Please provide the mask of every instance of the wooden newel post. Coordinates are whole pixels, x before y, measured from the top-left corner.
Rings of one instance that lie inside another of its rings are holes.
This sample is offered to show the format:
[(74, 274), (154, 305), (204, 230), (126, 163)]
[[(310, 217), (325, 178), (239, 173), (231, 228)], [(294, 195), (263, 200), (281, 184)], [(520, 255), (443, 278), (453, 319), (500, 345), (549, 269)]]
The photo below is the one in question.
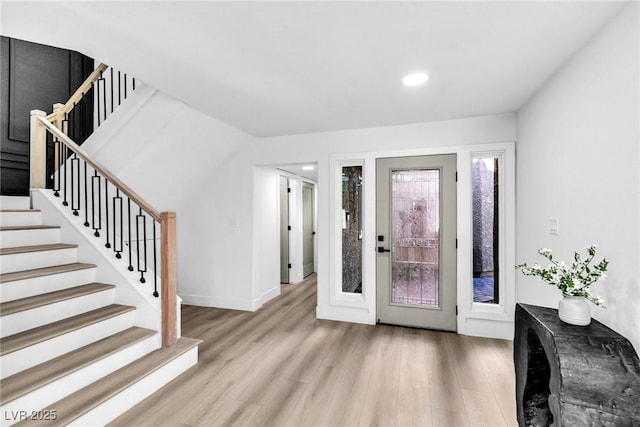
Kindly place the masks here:
[(46, 188), (46, 129), (43, 124), (39, 121), (39, 117), (46, 117), (46, 112), (39, 110), (31, 110), (30, 133), (30, 188)]
[(177, 291), (176, 230), (176, 214), (173, 212), (163, 212), (160, 214), (161, 220), (161, 292), (162, 316), (162, 345), (165, 347), (170, 347), (174, 345), (177, 339), (176, 324), (177, 318), (176, 295)]

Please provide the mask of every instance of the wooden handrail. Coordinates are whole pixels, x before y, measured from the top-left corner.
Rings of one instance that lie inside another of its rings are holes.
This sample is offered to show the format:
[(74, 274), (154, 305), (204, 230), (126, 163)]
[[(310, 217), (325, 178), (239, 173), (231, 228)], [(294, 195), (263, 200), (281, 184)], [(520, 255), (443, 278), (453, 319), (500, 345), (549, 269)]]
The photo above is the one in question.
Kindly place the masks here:
[(109, 181), (117, 187), (141, 208), (145, 210), (154, 220), (161, 222), (161, 214), (133, 190), (124, 183), (104, 167), (90, 158), (86, 152), (45, 117), (40, 115), (32, 115), (32, 120), (38, 121), (43, 125), (60, 141), (67, 146), (95, 170), (97, 171)]
[(83, 95), (87, 93), (91, 88), (94, 82), (100, 78), (102, 73), (107, 70), (109, 66), (105, 64), (101, 63), (87, 78), (84, 82), (74, 93), (64, 105), (62, 109), (62, 114), (68, 113), (73, 109), (74, 105), (82, 99)]

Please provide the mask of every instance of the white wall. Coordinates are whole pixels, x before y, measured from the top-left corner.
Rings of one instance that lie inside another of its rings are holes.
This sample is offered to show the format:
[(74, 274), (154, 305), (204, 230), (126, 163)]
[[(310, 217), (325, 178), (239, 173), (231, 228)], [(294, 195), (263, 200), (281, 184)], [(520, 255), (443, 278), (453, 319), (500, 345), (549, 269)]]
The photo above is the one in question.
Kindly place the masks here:
[[(541, 261), (535, 252), (542, 247), (552, 248), (560, 259), (569, 259), (575, 250), (583, 250), (584, 246), (593, 243), (598, 244), (598, 254), (606, 256), (610, 261), (608, 277), (604, 283), (593, 286), (593, 290), (606, 300), (607, 309), (592, 308), (594, 317), (631, 340), (636, 350), (640, 350), (640, 247), (639, 102), (639, 41), (638, 2), (628, 6), (593, 40), (572, 59), (518, 114), (517, 173), (517, 261)], [(517, 301), (556, 308), (561, 293), (536, 279), (517, 275)], [(549, 220), (552, 216), (560, 219), (560, 235), (549, 235)]]
[[(459, 153), (459, 161), (463, 166), (468, 161), (469, 175), (471, 166), (469, 153), (475, 149), (484, 150), (490, 144), (516, 141), (516, 119), (514, 113), (446, 121), (389, 127), (363, 129), (259, 139), (251, 143), (242, 153), (248, 165), (261, 165), (318, 162), (317, 201), (318, 303), (317, 314), (321, 318), (369, 323), (375, 323), (375, 228), (373, 215), (366, 214), (365, 222), (371, 223), (365, 231), (365, 247), (371, 247), (371, 251), (365, 251), (365, 268), (363, 285), (365, 296), (362, 302), (337, 303), (331, 300), (330, 291), (336, 284), (332, 274), (334, 239), (331, 235), (331, 188), (334, 184), (332, 170), (335, 160), (340, 158), (365, 159), (365, 179), (371, 183), (374, 179), (375, 156), (411, 155), (449, 153)], [(278, 236), (264, 234), (265, 227), (254, 229), (254, 239), (275, 249), (261, 253), (261, 265), (279, 265)], [(254, 212), (262, 212), (271, 205), (264, 202), (260, 189), (254, 189)], [(369, 185), (365, 199), (365, 208), (371, 212), (375, 202), (374, 186)], [(277, 272), (261, 272), (254, 270), (254, 280), (276, 280)], [(512, 324), (492, 334), (487, 327), (487, 334), (508, 337), (512, 336)], [(464, 292), (471, 290), (471, 275), (469, 267), (468, 280), (459, 281), (459, 288)], [(480, 333), (491, 315), (484, 315), (485, 319), (475, 323), (473, 333)], [(470, 219), (470, 201), (466, 206), (458, 208), (469, 210), (466, 214)], [(465, 322), (459, 322), (459, 331), (464, 332)], [(470, 304), (469, 310), (461, 314), (472, 316)]]
[(97, 160), (141, 195), (158, 210), (171, 210), (177, 213), (178, 293), (185, 303), (235, 308), (252, 309), (251, 266), (252, 192), (252, 167), (236, 154), (254, 138), (236, 129), (204, 115), (185, 104), (148, 86), (141, 85), (83, 146)]

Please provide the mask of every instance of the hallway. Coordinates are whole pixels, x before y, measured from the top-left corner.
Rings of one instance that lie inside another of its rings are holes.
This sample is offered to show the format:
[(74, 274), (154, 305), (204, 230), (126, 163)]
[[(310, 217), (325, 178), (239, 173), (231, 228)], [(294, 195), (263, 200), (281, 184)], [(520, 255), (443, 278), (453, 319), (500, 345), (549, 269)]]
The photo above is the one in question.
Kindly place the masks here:
[(203, 339), (197, 365), (113, 422), (111, 426), (220, 426), (224, 425), (315, 426), (385, 425), (394, 426), (516, 426), (514, 380), (511, 342), (431, 331), (382, 325), (372, 326), (315, 319), (316, 279), (315, 273), (299, 285), (283, 285), (281, 295), (255, 313), (202, 307), (182, 306), (182, 333), (186, 336)]

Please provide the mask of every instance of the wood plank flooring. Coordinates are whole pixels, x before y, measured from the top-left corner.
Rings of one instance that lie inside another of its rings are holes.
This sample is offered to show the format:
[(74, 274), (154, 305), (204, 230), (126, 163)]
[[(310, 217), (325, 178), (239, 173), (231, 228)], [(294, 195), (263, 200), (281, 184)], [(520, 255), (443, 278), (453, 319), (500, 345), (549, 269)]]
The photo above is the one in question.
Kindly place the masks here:
[(372, 326), (315, 319), (316, 281), (314, 275), (300, 285), (282, 285), (282, 295), (254, 313), (192, 306), (182, 306), (182, 332), (184, 336), (200, 339), (199, 364), (109, 424), (115, 426), (352, 426), (368, 425), (391, 426), (516, 426), (515, 387), (511, 342), (439, 332), (382, 325)]

